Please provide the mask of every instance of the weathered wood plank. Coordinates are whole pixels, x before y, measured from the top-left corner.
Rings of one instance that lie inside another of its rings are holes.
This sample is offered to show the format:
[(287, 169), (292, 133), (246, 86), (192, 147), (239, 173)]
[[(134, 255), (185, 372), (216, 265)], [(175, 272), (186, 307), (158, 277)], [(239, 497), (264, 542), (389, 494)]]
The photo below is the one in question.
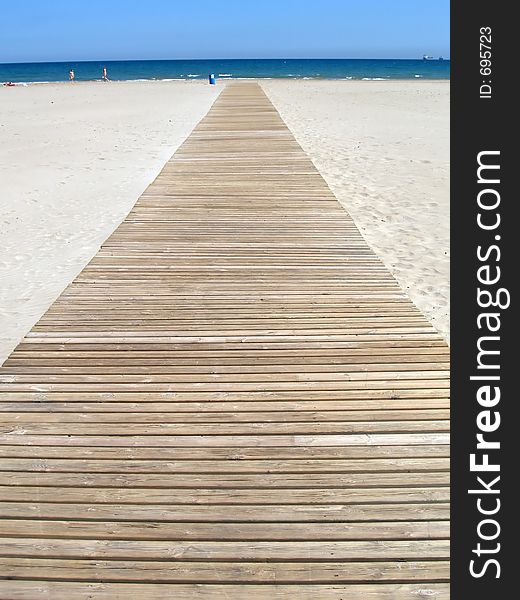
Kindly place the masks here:
[(170, 558), (176, 558), (180, 560), (201, 561), (301, 561), (334, 560), (338, 561), (361, 560), (441, 560), (449, 557), (449, 542), (445, 540), (326, 541), (315, 542), (311, 541), (286, 542), (274, 541), (199, 541), (107, 540), (5, 537), (3, 541), (3, 556), (9, 556), (51, 558), (100, 558), (110, 560), (120, 559), (163, 560)]
[(343, 522), (296, 523), (292, 522), (264, 523), (210, 523), (189, 522), (173, 523), (150, 520), (146, 522), (31, 519), (9, 519), (0, 519), (0, 536), (77, 538), (86, 539), (155, 540), (218, 540), (222, 542), (240, 540), (290, 541), (301, 540), (327, 541), (334, 540), (406, 540), (447, 539), (449, 535), (449, 527), (446, 521), (431, 521), (400, 522), (388, 521), (349, 523)]
[[(58, 497), (62, 502), (97, 504), (102, 503), (149, 504), (169, 505), (173, 504), (214, 505), (260, 504), (264, 505), (323, 504), (341, 503), (345, 504), (374, 503), (380, 502), (402, 504), (406, 507), (410, 503), (422, 503), (447, 502), (449, 498), (449, 486), (350, 488), (270, 488), (268, 494), (262, 493), (256, 488), (219, 489), (215, 488), (186, 488), (182, 489), (160, 488), (147, 488), (145, 493), (142, 488), (102, 487), (64, 487), (41, 486), (37, 484), (29, 486), (0, 486), (0, 500), (10, 502), (27, 501), (27, 497), (36, 497), (41, 503), (55, 502)], [(208, 519), (212, 512), (208, 509)]]
[(254, 562), (219, 562), (217, 569), (214, 562), (160, 561), (148, 562), (136, 560), (129, 561), (81, 560), (26, 558), (0, 558), (0, 569), (3, 577), (55, 580), (131, 582), (196, 583), (196, 584), (229, 582), (236, 583), (274, 582), (278, 584), (331, 583), (335, 584), (361, 582), (421, 581), (425, 580), (439, 582), (449, 580), (449, 565), (448, 561), (368, 562), (349, 562), (347, 566), (342, 562), (294, 562), (280, 563), (272, 562), (261, 564)]
[(142, 584), (94, 583), (90, 582), (7, 581), (2, 583), (2, 590), (12, 600), (99, 600), (123, 600), (133, 596), (143, 600), (223, 600), (241, 600), (245, 597), (260, 600), (291, 600), (295, 598), (299, 600), (346, 600), (414, 600), (421, 597), (437, 600), (449, 600), (449, 585), (445, 583), (380, 584), (328, 585), (283, 585), (279, 584), (259, 585), (237, 584), (233, 585), (203, 584), (160, 584), (156, 583)]

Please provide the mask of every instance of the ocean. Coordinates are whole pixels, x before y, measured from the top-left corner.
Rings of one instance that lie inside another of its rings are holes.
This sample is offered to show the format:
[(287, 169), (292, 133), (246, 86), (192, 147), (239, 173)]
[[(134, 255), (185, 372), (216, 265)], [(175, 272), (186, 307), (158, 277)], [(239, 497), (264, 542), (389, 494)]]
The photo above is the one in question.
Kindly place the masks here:
[(27, 83), (67, 81), (70, 68), (74, 70), (76, 81), (101, 80), (102, 68), (106, 66), (109, 78), (113, 80), (149, 80), (204, 79), (212, 72), (220, 79), (235, 78), (271, 78), (384, 80), (389, 79), (450, 79), (450, 60), (368, 59), (209, 59), (207, 60), (164, 60), (64, 62), (40, 63), (22, 63), (0, 64), (0, 82)]

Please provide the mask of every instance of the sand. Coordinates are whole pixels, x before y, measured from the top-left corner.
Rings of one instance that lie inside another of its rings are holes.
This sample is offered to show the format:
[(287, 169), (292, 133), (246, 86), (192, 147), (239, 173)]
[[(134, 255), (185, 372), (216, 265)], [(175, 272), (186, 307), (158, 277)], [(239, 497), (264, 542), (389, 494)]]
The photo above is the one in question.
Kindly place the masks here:
[(415, 304), (445, 338), (449, 338), (449, 81), (265, 81), (262, 85), (299, 142), (309, 155), (345, 208), (350, 212), (368, 243), (377, 253)]
[(38, 85), (0, 89), (0, 364), (45, 311), (88, 262), (102, 243), (123, 219), (141, 194), (157, 175), (163, 165), (209, 109), (220, 90), (198, 82), (154, 82), (86, 83)]
[[(209, 108), (221, 89), (198, 82), (113, 82), (40, 85), (0, 89), (0, 364), (97, 251), (164, 164)], [(409, 295), (443, 335), (449, 336), (449, 271), (448, 118), (449, 84), (445, 82), (396, 82), (266, 81), (261, 84), (344, 206), (350, 211), (368, 242), (381, 257)]]

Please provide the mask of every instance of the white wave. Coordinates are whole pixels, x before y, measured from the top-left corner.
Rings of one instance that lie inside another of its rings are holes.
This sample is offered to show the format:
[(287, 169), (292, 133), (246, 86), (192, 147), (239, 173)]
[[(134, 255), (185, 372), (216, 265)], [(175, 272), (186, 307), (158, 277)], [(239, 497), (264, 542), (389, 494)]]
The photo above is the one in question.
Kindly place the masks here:
[(177, 78), (140, 78), (136, 79), (116, 80), (112, 80), (112, 81), (125, 83), (138, 82), (161, 82), (182, 81), (186, 81), (186, 78), (182, 77)]
[(14, 82), (10, 82), (6, 81), (4, 82), (0, 82), (0, 86), (1, 85), (8, 87), (17, 86), (21, 86), (26, 87), (30, 85), (40, 85), (58, 83), (63, 83), (65, 82), (53, 81), (30, 81)]

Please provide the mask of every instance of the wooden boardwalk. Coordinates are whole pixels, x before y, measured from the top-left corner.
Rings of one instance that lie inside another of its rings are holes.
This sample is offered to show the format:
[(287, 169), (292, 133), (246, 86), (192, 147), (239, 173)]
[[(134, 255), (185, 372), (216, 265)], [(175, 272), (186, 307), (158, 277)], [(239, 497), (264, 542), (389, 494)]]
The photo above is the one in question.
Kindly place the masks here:
[(245, 600), (252, 598), (300, 600), (447, 599), (449, 543), (448, 347), (404, 294), (360, 234), (257, 83), (228, 84), (211, 109), (94, 258), (19, 345), (0, 371), (0, 599), (63, 600), (103, 598)]

